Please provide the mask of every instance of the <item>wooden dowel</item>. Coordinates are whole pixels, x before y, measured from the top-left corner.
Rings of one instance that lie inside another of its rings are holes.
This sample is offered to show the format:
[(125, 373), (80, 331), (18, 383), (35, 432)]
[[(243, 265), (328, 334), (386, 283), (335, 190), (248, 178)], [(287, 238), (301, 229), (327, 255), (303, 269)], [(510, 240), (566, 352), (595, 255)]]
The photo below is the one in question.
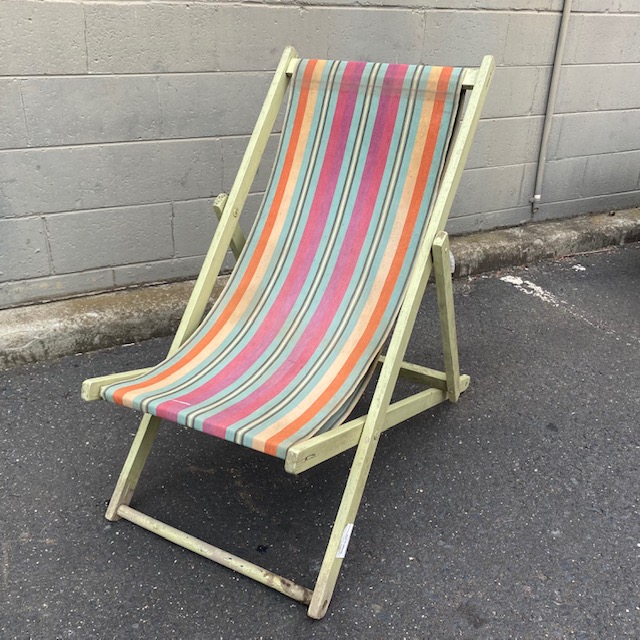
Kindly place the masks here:
[(144, 514), (126, 505), (118, 507), (118, 515), (174, 543), (228, 568), (268, 586), (293, 599), (304, 604), (309, 604), (312, 596), (312, 591), (270, 571), (198, 539), (193, 536)]

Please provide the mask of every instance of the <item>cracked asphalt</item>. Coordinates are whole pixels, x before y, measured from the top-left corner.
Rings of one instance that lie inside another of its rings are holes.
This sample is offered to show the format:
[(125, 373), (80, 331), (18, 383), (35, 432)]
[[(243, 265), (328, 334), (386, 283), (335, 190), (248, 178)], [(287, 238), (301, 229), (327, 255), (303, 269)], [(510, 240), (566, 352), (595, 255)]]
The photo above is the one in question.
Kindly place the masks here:
[[(640, 638), (640, 243), (457, 281), (455, 287), (461, 367), (473, 380), (457, 405), (440, 406), (382, 435), (342, 573), (326, 618), (312, 622), (301, 605), (123, 521), (109, 524), (102, 515), (136, 427), (136, 414), (103, 402), (82, 403), (78, 392), (86, 377), (152, 364), (161, 358), (169, 343), (165, 338), (0, 372), (0, 638), (17, 638), (547, 638)], [(163, 426), (131, 506), (312, 587), (352, 457), (348, 452), (296, 478), (285, 474), (281, 461), (168, 424)], [(407, 359), (440, 367), (434, 296), (426, 296)]]

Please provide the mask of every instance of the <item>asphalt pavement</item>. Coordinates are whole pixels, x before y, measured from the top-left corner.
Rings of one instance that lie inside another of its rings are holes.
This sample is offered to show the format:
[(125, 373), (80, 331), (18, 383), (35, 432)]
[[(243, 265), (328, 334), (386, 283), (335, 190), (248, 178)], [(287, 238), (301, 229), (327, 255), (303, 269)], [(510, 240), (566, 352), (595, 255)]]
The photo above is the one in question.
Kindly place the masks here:
[[(321, 622), (308, 619), (304, 608), (273, 591), (169, 543), (125, 521), (111, 523), (103, 519), (105, 508), (136, 427), (137, 414), (104, 402), (82, 403), (79, 392), (83, 378), (149, 365), (161, 359), (169, 344), (166, 338), (11, 369), (0, 374), (0, 638), (187, 638), (556, 638), (583, 639), (640, 638), (640, 244), (635, 244), (459, 280), (455, 284), (461, 367), (473, 380), (457, 405), (441, 405), (382, 435), (342, 573), (327, 616)], [(312, 588), (352, 457), (346, 453), (296, 478), (285, 474), (281, 461), (169, 424), (163, 426), (131, 506)], [(441, 366), (433, 290), (423, 305), (407, 360), (436, 367)]]

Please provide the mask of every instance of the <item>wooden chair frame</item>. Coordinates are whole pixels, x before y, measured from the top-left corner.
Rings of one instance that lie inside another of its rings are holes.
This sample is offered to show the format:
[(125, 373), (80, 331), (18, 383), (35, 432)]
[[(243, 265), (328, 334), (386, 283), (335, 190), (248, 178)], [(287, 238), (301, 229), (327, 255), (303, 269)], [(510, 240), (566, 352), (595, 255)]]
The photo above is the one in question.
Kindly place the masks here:
[[(157, 432), (160, 419), (147, 414), (143, 417), (106, 512), (106, 518), (113, 521), (124, 518), (201, 555), (266, 585), (308, 606), (308, 615), (319, 620), (326, 613), (346, 551), (380, 435), (385, 430), (446, 400), (455, 402), (470, 383), (469, 375), (460, 375), (454, 314), (448, 235), (443, 231), (470, 148), (494, 69), (493, 57), (487, 55), (478, 69), (465, 69), (458, 119), (431, 215), (411, 275), (386, 355), (379, 358), (380, 372), (368, 414), (290, 448), (285, 461), (285, 471), (298, 474), (352, 447), (357, 449), (315, 586), (311, 590), (224, 551), (133, 509), (129, 505)], [(231, 191), (218, 197), (213, 205), (219, 224), (169, 351), (171, 356), (199, 325), (229, 246), (237, 258), (245, 242), (238, 220), (292, 75), (299, 58), (293, 47), (287, 47), (281, 58)], [(444, 357), (444, 372), (402, 361), (404, 356), (422, 298), (433, 268), (434, 273)], [(81, 396), (86, 400), (98, 400), (102, 387), (134, 378), (149, 369), (138, 369), (85, 380)], [(390, 400), (399, 375), (424, 384), (427, 389), (391, 405)]]

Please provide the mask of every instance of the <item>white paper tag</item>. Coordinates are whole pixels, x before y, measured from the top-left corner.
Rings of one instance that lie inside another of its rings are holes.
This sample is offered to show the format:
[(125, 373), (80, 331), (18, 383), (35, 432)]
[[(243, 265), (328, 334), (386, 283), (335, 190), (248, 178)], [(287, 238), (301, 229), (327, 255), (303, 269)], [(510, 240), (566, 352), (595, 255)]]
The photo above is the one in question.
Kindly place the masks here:
[(348, 546), (353, 529), (354, 525), (353, 523), (348, 523), (345, 527), (342, 534), (340, 544), (338, 550), (336, 554), (336, 558), (345, 558)]

